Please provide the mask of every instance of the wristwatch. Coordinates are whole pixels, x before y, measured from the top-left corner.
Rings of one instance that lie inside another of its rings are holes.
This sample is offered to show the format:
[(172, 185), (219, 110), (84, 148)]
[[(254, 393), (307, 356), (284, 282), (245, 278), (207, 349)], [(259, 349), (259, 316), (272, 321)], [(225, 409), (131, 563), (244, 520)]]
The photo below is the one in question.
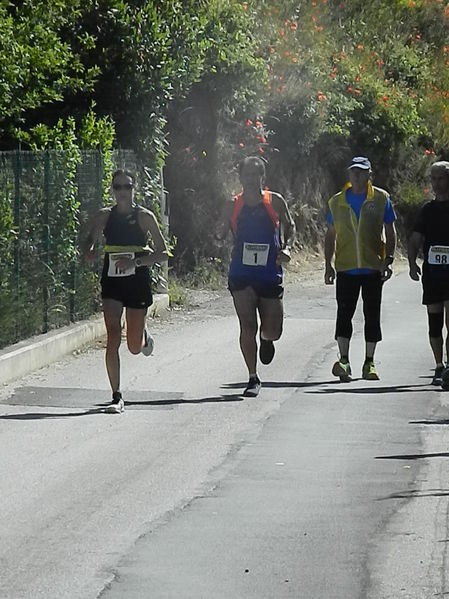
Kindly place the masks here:
[(142, 260), (142, 259), (138, 257), (134, 261), (136, 267), (139, 267), (143, 265)]

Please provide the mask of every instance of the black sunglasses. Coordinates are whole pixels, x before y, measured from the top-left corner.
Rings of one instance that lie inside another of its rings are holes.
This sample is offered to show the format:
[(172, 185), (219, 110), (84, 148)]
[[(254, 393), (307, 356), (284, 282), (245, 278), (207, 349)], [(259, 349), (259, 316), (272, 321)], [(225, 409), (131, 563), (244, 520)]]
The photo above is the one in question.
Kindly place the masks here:
[(128, 183), (126, 184), (114, 184), (112, 185), (113, 189), (117, 191), (122, 190), (130, 190), (133, 188), (133, 184)]

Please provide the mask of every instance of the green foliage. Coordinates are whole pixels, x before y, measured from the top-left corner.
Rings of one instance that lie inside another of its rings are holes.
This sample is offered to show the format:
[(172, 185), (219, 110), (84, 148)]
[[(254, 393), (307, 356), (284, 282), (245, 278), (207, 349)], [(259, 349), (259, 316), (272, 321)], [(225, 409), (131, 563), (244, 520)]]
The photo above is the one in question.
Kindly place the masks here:
[[(17, 142), (37, 150), (52, 148), (67, 151), (69, 180), (73, 175), (77, 152), (85, 148), (101, 148), (104, 177), (103, 198), (107, 197), (114, 144), (134, 150), (146, 168), (142, 176), (142, 202), (155, 208), (161, 189), (161, 170), (164, 166), (172, 207), (172, 234), (176, 235), (175, 268), (201, 268), (202, 260), (217, 253), (212, 233), (222, 200), (239, 190), (235, 166), (242, 157), (255, 153), (267, 159), (269, 184), (285, 194), (296, 214), (303, 214), (311, 193), (316, 203), (335, 183), (350, 153), (369, 153), (385, 185), (406, 197), (415, 198), (413, 188), (400, 173), (412, 171), (409, 157), (447, 156), (449, 152), (449, 8), (440, 0), (344, 0), (207, 0), (104, 0), (86, 3), (79, 0), (25, 0), (0, 3), (0, 115), (0, 132), (3, 148), (16, 147)], [(67, 231), (74, 232), (77, 206), (68, 183), (62, 186), (62, 201), (67, 202)]]

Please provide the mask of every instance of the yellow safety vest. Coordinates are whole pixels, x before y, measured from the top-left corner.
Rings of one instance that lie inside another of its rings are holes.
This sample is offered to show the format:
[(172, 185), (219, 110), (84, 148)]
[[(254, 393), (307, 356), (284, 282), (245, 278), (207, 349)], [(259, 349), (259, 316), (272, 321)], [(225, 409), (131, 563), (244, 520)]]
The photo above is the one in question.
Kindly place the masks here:
[(358, 220), (354, 211), (346, 200), (346, 191), (351, 187), (350, 183), (346, 184), (342, 190), (330, 198), (329, 207), (336, 233), (335, 268), (337, 272), (360, 268), (367, 268), (381, 271), (383, 262), (385, 258), (384, 223), (384, 218), (386, 203), (389, 194), (385, 190), (372, 186), (369, 181), (366, 201), (363, 202)]

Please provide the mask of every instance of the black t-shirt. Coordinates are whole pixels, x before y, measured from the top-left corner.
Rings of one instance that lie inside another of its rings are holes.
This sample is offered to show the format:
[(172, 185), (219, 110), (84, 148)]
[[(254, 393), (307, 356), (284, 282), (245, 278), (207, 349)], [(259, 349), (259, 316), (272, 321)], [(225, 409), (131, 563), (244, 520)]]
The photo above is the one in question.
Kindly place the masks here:
[(426, 203), (419, 212), (413, 230), (424, 236), (423, 247), (424, 262), (423, 266), (424, 272), (430, 276), (437, 277), (449, 278), (449, 264), (441, 264), (433, 265), (428, 263), (429, 248), (432, 246), (444, 246), (449, 247), (449, 201), (439, 201), (433, 200)]

